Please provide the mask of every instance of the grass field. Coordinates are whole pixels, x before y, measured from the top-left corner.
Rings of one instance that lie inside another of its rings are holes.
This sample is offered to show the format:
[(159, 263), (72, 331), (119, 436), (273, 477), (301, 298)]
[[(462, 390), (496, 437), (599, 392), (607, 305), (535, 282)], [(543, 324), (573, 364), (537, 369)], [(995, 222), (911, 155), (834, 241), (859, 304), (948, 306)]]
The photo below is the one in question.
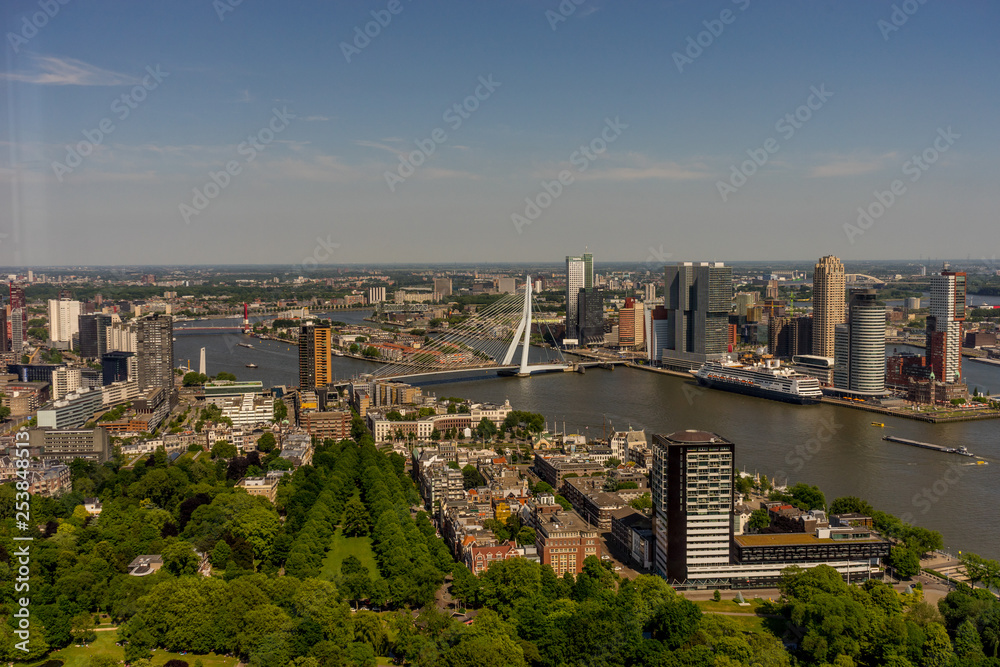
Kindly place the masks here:
[[(86, 667), (91, 657), (103, 655), (110, 656), (120, 661), (124, 660), (124, 649), (115, 645), (117, 638), (117, 631), (103, 631), (97, 633), (97, 638), (90, 646), (82, 647), (71, 646), (62, 650), (54, 651), (45, 659), (34, 663), (30, 663), (32, 667), (53, 659), (65, 661), (64, 667)], [(157, 666), (162, 665), (173, 658), (184, 660), (193, 666), (195, 659), (200, 659), (205, 667), (234, 667), (238, 661), (235, 657), (223, 657), (212, 654), (200, 656), (192, 654), (182, 655), (161, 650), (153, 650), (153, 664)], [(25, 663), (14, 663), (20, 665)]]
[(339, 574), (342, 561), (349, 555), (353, 555), (359, 559), (363, 565), (369, 569), (369, 574), (373, 580), (380, 578), (371, 545), (371, 539), (367, 537), (347, 537), (343, 535), (339, 527), (331, 541), (330, 549), (324, 559), (320, 575), (320, 579), (332, 580)]

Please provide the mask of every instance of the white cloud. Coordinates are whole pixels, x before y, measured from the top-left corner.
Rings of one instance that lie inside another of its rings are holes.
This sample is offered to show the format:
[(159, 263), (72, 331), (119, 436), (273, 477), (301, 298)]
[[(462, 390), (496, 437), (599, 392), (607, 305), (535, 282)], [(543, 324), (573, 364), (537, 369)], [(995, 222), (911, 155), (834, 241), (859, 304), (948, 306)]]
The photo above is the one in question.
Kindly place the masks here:
[(818, 178), (852, 176), (874, 172), (883, 169), (890, 161), (894, 161), (898, 157), (898, 152), (888, 152), (878, 156), (856, 154), (852, 155), (834, 155), (826, 157), (824, 163), (812, 166), (807, 173), (808, 177)]
[(141, 79), (100, 68), (75, 59), (50, 56), (29, 55), (32, 64), (31, 71), (21, 73), (0, 71), (0, 78), (18, 82), (45, 85), (113, 86), (139, 84)]

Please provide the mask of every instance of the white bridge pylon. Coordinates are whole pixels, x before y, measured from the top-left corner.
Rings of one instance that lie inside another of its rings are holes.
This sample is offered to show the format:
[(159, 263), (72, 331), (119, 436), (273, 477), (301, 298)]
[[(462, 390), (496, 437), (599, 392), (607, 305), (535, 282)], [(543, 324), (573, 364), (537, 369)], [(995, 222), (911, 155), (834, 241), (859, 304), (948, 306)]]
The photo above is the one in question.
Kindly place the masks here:
[(528, 357), (530, 346), (530, 340), (532, 309), (531, 305), (532, 293), (532, 281), (530, 275), (526, 275), (525, 296), (521, 318), (502, 361), (502, 366), (511, 364), (523, 331), (522, 350), (519, 373), (528, 374)]

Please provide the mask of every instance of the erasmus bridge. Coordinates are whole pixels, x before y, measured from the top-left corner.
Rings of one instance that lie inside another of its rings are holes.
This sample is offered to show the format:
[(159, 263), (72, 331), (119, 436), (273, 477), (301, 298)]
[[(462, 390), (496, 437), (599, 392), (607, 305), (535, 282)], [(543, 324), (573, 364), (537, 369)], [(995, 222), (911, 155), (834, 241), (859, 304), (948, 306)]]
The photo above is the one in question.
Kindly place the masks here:
[(392, 344), (375, 345), (384, 358), (389, 357), (391, 361), (370, 374), (371, 379), (404, 381), (418, 384), (483, 378), (507, 375), (525, 377), (539, 373), (574, 371), (579, 365), (568, 362), (558, 348), (530, 346), (533, 313), (538, 312), (532, 292), (532, 279), (528, 275), (524, 287), (480, 309), (472, 316), (453, 326), (418, 348)]

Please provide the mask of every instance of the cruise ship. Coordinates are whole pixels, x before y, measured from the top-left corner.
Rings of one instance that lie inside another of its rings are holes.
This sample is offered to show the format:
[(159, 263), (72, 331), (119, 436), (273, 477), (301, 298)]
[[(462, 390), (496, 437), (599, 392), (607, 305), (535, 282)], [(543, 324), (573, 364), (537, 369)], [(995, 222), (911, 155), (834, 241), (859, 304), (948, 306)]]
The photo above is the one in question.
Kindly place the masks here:
[(787, 368), (782, 368), (778, 360), (769, 359), (760, 364), (746, 365), (729, 360), (708, 362), (696, 371), (690, 371), (702, 386), (771, 399), (800, 404), (819, 403), (822, 393), (818, 379), (797, 373)]

